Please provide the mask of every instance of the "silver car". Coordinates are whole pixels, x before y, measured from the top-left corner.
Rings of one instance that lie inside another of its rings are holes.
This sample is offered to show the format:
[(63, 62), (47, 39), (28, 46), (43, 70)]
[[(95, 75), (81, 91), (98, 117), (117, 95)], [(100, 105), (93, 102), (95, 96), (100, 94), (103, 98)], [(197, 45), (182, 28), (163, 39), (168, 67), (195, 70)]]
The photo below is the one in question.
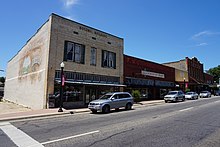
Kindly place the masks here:
[(169, 91), (167, 95), (164, 96), (164, 100), (166, 104), (169, 100), (170, 101), (176, 102), (180, 100), (182, 101), (185, 101), (185, 96), (183, 92), (181, 91)]
[(185, 98), (188, 99), (198, 99), (198, 94), (195, 92), (188, 92), (185, 94)]
[(94, 113), (96, 113), (98, 111), (105, 113), (109, 113), (111, 109), (118, 109), (122, 107), (126, 107), (124, 108), (128, 110), (132, 109), (133, 103), (133, 97), (129, 94), (131, 93), (125, 92), (116, 92), (112, 93), (108, 93), (104, 95), (98, 99), (90, 102), (88, 106), (89, 109)]
[(199, 98), (205, 98), (208, 97), (206, 98), (211, 97), (211, 93), (208, 91), (201, 91), (199, 96), (201, 97)]

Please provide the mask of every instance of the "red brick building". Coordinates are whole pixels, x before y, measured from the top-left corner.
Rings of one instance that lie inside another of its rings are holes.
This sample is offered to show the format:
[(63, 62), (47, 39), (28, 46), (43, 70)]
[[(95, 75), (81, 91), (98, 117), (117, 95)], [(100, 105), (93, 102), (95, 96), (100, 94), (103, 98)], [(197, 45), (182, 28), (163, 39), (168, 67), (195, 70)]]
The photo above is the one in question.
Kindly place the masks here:
[(187, 57), (185, 58), (188, 72), (189, 80), (189, 89), (191, 89), (191, 90), (199, 92), (200, 91), (203, 89), (204, 79), (203, 64), (198, 61), (199, 60), (195, 57), (194, 57), (191, 59)]
[(153, 99), (163, 99), (163, 96), (168, 92), (166, 91), (171, 90), (175, 89), (175, 69), (171, 67), (165, 66), (160, 64), (145, 60), (130, 56), (126, 55), (124, 55), (124, 84), (128, 86), (125, 89), (125, 91), (139, 90), (142, 96), (142, 98)]
[[(179, 61), (166, 63), (163, 64), (180, 70), (182, 70), (188, 72), (188, 80), (185, 84), (185, 88), (182, 89), (190, 89), (190, 91), (194, 91), (199, 93), (200, 91), (205, 90), (209, 87), (211, 81), (211, 77), (204, 74), (204, 70), (203, 65), (196, 57), (191, 58), (187, 57), (184, 59)], [(183, 81), (179, 83), (183, 85)], [(210, 82), (208, 83), (207, 84), (207, 79)]]
[(214, 77), (211, 75), (207, 73), (204, 73), (204, 85), (203, 90), (207, 90), (214, 94), (214, 92), (216, 89), (216, 85), (214, 85)]
[(207, 73), (204, 73), (204, 83), (209, 85), (213, 85), (214, 83), (214, 79), (212, 78), (215, 78), (211, 75)]

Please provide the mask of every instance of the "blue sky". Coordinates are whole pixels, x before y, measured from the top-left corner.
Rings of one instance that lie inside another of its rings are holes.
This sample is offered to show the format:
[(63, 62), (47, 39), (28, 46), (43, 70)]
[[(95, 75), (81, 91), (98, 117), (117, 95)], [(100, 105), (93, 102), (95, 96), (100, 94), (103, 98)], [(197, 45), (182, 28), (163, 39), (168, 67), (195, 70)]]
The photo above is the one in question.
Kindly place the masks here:
[[(22, 47), (26, 42), (49, 17), (51, 13), (55, 13), (59, 15), (73, 20), (120, 37), (124, 39), (124, 53), (133, 56), (155, 62), (160, 63), (175, 61), (189, 57), (197, 57), (200, 62), (204, 64), (204, 70), (220, 65), (220, 0), (18, 0), (1, 0), (0, 5), (0, 69), (6, 70), (7, 63)], [(0, 71), (0, 77), (6, 74)]]

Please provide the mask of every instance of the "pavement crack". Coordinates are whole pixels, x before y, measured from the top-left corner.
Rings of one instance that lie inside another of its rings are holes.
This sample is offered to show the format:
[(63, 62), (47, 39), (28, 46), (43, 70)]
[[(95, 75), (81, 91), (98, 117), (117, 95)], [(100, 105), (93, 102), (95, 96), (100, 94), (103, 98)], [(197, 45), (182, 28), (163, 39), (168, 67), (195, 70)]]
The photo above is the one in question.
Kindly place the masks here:
[(121, 134), (134, 130), (134, 128), (130, 128), (132, 129), (122, 131), (111, 135), (103, 139), (96, 141), (93, 143), (87, 146), (89, 147), (94, 145), (100, 142), (104, 141), (113, 137), (113, 136), (117, 136), (117, 135)]
[(158, 116), (154, 116), (151, 118), (155, 119), (159, 117)]

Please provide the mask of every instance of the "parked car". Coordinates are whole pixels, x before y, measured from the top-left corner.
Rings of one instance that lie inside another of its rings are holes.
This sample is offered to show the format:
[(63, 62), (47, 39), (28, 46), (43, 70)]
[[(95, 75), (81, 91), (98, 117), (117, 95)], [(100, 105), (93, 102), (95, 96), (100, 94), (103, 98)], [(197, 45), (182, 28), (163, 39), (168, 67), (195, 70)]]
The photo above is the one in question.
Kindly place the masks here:
[(215, 91), (214, 95), (216, 96), (220, 96), (220, 90), (216, 91)]
[(187, 92), (185, 95), (185, 99), (198, 99), (198, 94), (195, 92)]
[(199, 96), (201, 97), (199, 98), (205, 98), (208, 97), (206, 98), (211, 97), (211, 93), (208, 91), (201, 91)]
[(164, 100), (166, 104), (169, 100), (170, 101), (176, 102), (180, 100), (182, 101), (185, 101), (185, 94), (181, 91), (169, 91), (167, 95), (164, 96)]
[(128, 110), (132, 109), (133, 103), (133, 98), (130, 93), (126, 92), (115, 92), (113, 93), (108, 93), (104, 95), (98, 99), (90, 102), (88, 106), (89, 109), (94, 113), (96, 113), (98, 111), (105, 113), (109, 113), (111, 109), (118, 109), (122, 107), (126, 107), (124, 108)]

